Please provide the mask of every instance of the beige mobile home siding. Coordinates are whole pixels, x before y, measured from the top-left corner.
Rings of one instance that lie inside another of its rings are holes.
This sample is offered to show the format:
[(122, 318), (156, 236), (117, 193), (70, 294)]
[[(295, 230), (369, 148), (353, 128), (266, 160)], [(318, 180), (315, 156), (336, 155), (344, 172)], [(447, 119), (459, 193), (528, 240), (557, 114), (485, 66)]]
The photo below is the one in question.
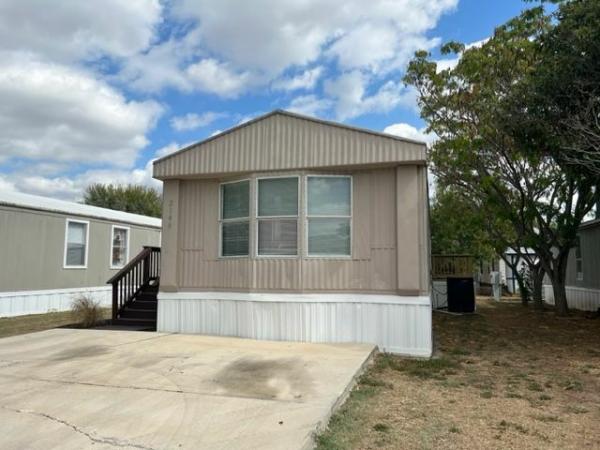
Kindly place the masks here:
[(337, 167), (359, 165), (370, 165), (392, 163), (425, 163), (425, 145), (388, 136), (356, 130), (280, 113), (275, 113), (262, 119), (191, 147), (183, 151), (156, 162), (154, 166), (154, 177), (161, 179), (238, 173), (325, 167)]
[[(218, 258), (218, 238), (219, 184), (222, 179), (168, 180), (164, 186), (165, 206), (163, 244), (163, 259), (161, 291), (185, 291), (212, 290), (258, 292), (265, 291), (296, 292), (348, 292), (397, 293), (413, 295), (428, 293), (427, 261), (428, 257), (426, 183), (426, 166), (411, 165), (405, 167), (352, 171), (353, 181), (352, 259), (282, 258)], [(300, 221), (299, 248), (304, 248), (304, 224)], [(177, 248), (176, 252), (167, 253), (170, 248)]]
[[(147, 228), (141, 226), (52, 212), (31, 210), (7, 206), (0, 206), (0, 292), (56, 289), (99, 286), (105, 286), (107, 280), (118, 271), (110, 268), (110, 259), (111, 229), (112, 225), (122, 225), (130, 228), (130, 258), (136, 255), (144, 245), (160, 245), (160, 230), (156, 228)], [(66, 218), (89, 221), (88, 269), (63, 269)]]

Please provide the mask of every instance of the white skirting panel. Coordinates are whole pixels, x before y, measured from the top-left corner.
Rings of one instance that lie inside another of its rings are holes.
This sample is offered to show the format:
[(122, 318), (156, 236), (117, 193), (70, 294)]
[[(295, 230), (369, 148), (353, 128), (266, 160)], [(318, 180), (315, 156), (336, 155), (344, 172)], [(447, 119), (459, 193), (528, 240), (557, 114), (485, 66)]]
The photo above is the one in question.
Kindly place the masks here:
[(88, 287), (44, 290), (28, 291), (0, 292), (0, 317), (7, 317), (69, 310), (73, 300), (83, 295), (90, 297), (97, 301), (104, 307), (110, 307), (112, 304), (112, 299), (111, 286), (101, 286), (99, 287)]
[[(600, 290), (595, 289), (567, 286), (566, 291), (567, 300), (569, 308), (585, 311), (597, 311), (600, 307)], [(544, 299), (546, 303), (554, 305), (554, 297), (553, 290), (551, 285), (544, 285)]]
[(330, 343), (353, 342), (377, 344), (381, 350), (394, 353), (425, 357), (432, 356), (432, 342), (431, 306), (429, 297), (403, 297), (391, 295), (311, 294), (246, 294), (211, 292), (193, 293), (169, 293), (159, 292), (157, 331), (162, 332), (190, 333), (250, 338), (255, 339)]

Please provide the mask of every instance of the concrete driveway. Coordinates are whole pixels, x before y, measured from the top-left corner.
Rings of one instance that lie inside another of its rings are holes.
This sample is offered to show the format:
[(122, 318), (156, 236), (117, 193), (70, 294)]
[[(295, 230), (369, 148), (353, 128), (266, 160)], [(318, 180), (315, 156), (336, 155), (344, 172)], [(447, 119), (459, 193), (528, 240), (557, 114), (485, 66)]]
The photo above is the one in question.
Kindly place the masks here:
[(369, 359), (374, 349), (368, 345), (336, 345), (257, 341), (240, 339), (125, 331), (57, 329), (26, 335), (0, 339), (0, 449), (83, 449), (204, 449), (294, 449), (311, 447), (314, 430), (325, 425), (333, 409), (345, 395), (354, 378)]

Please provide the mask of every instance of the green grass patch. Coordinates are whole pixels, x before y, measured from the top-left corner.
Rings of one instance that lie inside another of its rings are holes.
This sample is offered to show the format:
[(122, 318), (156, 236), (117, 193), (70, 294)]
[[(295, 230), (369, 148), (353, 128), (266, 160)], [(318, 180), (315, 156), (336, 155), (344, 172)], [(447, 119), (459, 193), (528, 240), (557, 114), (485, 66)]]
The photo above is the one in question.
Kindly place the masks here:
[(528, 388), (530, 391), (543, 392), (544, 389), (543, 388), (538, 382), (532, 381), (528, 383)]
[(460, 365), (459, 361), (447, 358), (437, 358), (428, 360), (406, 359), (399, 360), (395, 365), (394, 369), (402, 372), (408, 375), (422, 379), (444, 379), (445, 376), (455, 374)]
[(378, 432), (387, 433), (389, 432), (391, 427), (387, 424), (382, 423), (378, 423), (373, 426), (373, 429)]

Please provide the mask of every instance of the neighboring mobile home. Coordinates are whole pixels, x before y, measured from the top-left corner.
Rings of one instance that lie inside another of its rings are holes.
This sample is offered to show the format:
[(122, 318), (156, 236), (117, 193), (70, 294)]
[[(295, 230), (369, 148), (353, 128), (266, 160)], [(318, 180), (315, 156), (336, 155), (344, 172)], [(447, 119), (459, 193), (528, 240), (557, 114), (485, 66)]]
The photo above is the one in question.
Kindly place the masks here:
[(373, 342), (387, 351), (428, 357), (432, 351), (426, 147), (424, 143), (277, 110), (154, 162), (154, 177), (163, 181), (164, 197), (161, 276), (158, 300), (158, 331), (211, 334), (275, 340), (319, 342)]
[[(596, 219), (584, 223), (580, 226), (576, 245), (570, 252), (567, 265), (566, 276), (566, 293), (569, 308), (587, 311), (597, 311), (600, 307), (600, 219)], [(553, 290), (551, 284), (544, 284), (544, 298), (547, 303), (554, 304)], [(548, 276), (544, 282), (549, 283)]]
[(145, 246), (160, 246), (161, 219), (20, 193), (0, 191), (0, 317), (40, 313), (69, 309), (74, 298), (84, 295), (94, 298), (106, 306), (111, 306), (111, 287), (105, 283)]

